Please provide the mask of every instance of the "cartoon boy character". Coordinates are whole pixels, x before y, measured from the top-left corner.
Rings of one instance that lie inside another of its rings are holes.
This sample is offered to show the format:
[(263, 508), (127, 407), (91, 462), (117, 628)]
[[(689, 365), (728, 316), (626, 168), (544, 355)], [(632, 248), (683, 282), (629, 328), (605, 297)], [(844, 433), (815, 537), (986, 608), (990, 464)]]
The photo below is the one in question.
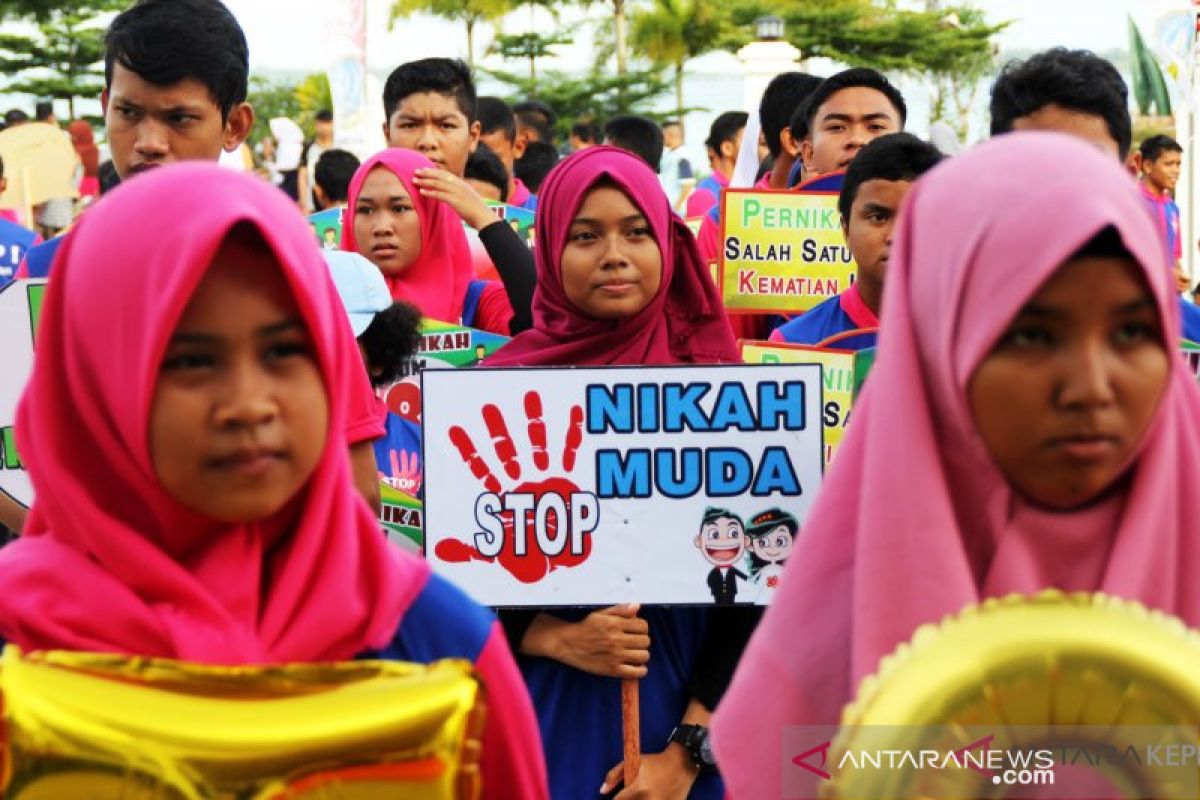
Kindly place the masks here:
[(750, 575), (754, 583), (773, 589), (777, 587), (786, 561), (792, 551), (799, 528), (798, 522), (793, 515), (778, 508), (771, 508), (752, 516), (746, 530), (748, 540), (747, 547), (750, 559)]
[(736, 597), (738, 577), (745, 581), (748, 577), (734, 566), (740, 562), (745, 551), (746, 539), (743, 522), (737, 515), (726, 509), (711, 507), (705, 509), (699, 533), (694, 538), (694, 544), (706, 560), (714, 566), (706, 579), (716, 605), (734, 605)]

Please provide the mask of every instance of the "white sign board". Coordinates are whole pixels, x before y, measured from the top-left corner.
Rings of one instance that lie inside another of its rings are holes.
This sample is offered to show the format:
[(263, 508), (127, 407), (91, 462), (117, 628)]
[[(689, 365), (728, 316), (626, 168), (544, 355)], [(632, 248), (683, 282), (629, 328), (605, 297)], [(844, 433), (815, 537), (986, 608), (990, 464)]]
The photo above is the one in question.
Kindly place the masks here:
[(0, 289), (0, 368), (0, 491), (26, 506), (32, 504), (33, 492), (28, 473), (23, 469), (15, 446), (14, 425), (17, 406), (32, 370), (34, 346), (34, 331), (45, 285), (45, 280), (22, 280), (12, 282)]
[(823, 475), (822, 376), (818, 365), (731, 365), (690, 367), (427, 370), (422, 373), (425, 464), (425, 553), (433, 568), (482, 603), (494, 606), (605, 605), (622, 602), (654, 604), (766, 604), (774, 591), (784, 562), (794, 546)]

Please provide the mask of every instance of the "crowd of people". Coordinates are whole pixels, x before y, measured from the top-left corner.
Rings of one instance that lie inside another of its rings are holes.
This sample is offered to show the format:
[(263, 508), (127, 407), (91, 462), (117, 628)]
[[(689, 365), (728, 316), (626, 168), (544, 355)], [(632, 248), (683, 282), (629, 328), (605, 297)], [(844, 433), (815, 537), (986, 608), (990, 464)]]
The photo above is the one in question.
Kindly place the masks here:
[[(33, 371), (18, 409), (15, 433), (37, 497), (28, 515), (0, 492), (0, 521), (20, 534), (0, 551), (0, 641), (35, 650), (98, 651), (226, 664), (463, 657), (474, 663), (489, 696), (482, 777), (487, 798), (780, 798), (782, 731), (790, 725), (835, 724), (860, 681), (919, 626), (989, 597), (1053, 588), (1114, 593), (1200, 625), (1200, 584), (1189, 571), (1200, 536), (1186, 485), (1200, 466), (1200, 389), (1177, 353), (1181, 337), (1200, 342), (1200, 311), (1186, 298), (1179, 208), (1172, 200), (1184, 149), (1164, 134), (1133, 147), (1126, 85), (1113, 65), (1089, 52), (1056, 48), (1005, 66), (991, 89), (991, 140), (953, 157), (906, 131), (906, 100), (881, 72), (853, 67), (823, 79), (793, 71), (774, 78), (757, 109), (763, 137), (756, 188), (833, 191), (858, 278), (842, 293), (798, 316), (727, 314), (709, 268), (720, 252), (720, 211), (749, 117), (740, 110), (718, 115), (707, 137), (708, 175), (687, 161), (680, 124), (627, 115), (575, 124), (560, 151), (553, 108), (477, 96), (471, 71), (458, 59), (433, 58), (399, 64), (386, 79), (381, 150), (363, 160), (337, 147), (331, 114), (318, 114), (312, 142), (291, 119), (271, 120), (271, 137), (250, 148), (249, 55), (242, 29), (219, 0), (141, 0), (113, 20), (105, 37), (105, 166), (86, 122), (71, 122), (80, 194), (62, 222), (48, 201), (32, 219), (0, 218), (0, 278), (48, 278)], [(375, 390), (396, 380), (417, 346), (422, 316), (513, 337), (482, 366), (738, 364), (740, 338), (812, 345), (857, 330), (854, 347), (877, 348), (876, 363), (770, 607), (636, 607), (488, 611), (385, 539), (378, 528), (379, 476), (403, 473), (419, 494), (420, 429), (385, 412)], [(620, 679), (641, 681), (641, 768), (633, 785), (623, 786)], [(338, 246), (323, 253), (304, 213), (343, 208)], [(532, 249), (497, 213), (495, 201), (537, 213)], [(470, 251), (474, 234), (487, 254), (483, 272)]]

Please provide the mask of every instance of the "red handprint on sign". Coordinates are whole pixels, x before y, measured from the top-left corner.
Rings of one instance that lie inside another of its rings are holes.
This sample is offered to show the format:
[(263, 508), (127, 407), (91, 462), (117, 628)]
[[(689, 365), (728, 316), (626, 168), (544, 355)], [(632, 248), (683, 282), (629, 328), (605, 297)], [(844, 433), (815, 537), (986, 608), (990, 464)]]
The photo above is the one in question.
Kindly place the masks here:
[(415, 497), (419, 496), (423, 474), (420, 461), (420, 457), (417, 453), (406, 450), (400, 451), (389, 449), (390, 474), (380, 471), (379, 476), (381, 481), (396, 489)]
[[(502, 527), (501, 541), (485, 540), (497, 552), (484, 552), (477, 534), (476, 544), (450, 539), (437, 542), (435, 556), (446, 562), (494, 561), (520, 581), (534, 584), (555, 568), (576, 566), (587, 559), (591, 551), (591, 537), (582, 535), (596, 529), (598, 510), (592, 495), (584, 493), (566, 474), (574, 470), (577, 452), (583, 441), (583, 409), (580, 405), (571, 406), (561, 458), (562, 475), (548, 475), (534, 481), (525, 476), (514, 439), (499, 407), (490, 403), (482, 407), (482, 417), (503, 474), (516, 485), (507, 490), (480, 453), (478, 447), (464, 428), (455, 425), (448, 430), (449, 438), (476, 479), (496, 500), (495, 506), (485, 506)], [(537, 391), (527, 392), (523, 400), (532, 465), (542, 474), (551, 471), (551, 459), (541, 397)], [(519, 513), (524, 524), (518, 532), (516, 522)], [(486, 503), (486, 495), (476, 502)]]

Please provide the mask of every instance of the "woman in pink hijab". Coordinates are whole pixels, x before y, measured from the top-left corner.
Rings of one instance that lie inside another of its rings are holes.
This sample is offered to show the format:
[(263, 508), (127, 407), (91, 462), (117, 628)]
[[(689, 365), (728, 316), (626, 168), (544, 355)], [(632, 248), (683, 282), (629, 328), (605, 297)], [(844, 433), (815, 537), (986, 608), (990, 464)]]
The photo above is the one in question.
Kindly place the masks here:
[(391, 546), (351, 480), (344, 423), (361, 360), (347, 329), (344, 310), (307, 225), (286, 196), (257, 179), (195, 161), (162, 168), (120, 187), (82, 219), (57, 254), (38, 329), (38, 358), (18, 411), (17, 431), (37, 496), (21, 539), (0, 551), (0, 639), (30, 650), (64, 649), (174, 658), (210, 664), (263, 664), (346, 660), (367, 657), (425, 662), (450, 656), (472, 660), (489, 690), (483, 762), (486, 797), (546, 796), (536, 722), (502, 632), (490, 614), (433, 574), (424, 562)]
[[(612, 146), (597, 146), (573, 155), (556, 166), (543, 184), (536, 227), (537, 286), (533, 301), (533, 328), (515, 338), (488, 361), (486, 365), (626, 365), (692, 363), (740, 363), (740, 356), (718, 292), (686, 226), (668, 208), (660, 207), (654, 185), (648, 182), (655, 175), (636, 155)], [(563, 253), (572, 235), (583, 235), (571, 228), (587, 193), (602, 179), (630, 197), (646, 218), (662, 267), (653, 292), (634, 314), (611, 317), (588, 313), (564, 276)]]
[(716, 752), (733, 798), (779, 798), (784, 765), (784, 730), (793, 725), (835, 724), (863, 678), (920, 626), (992, 597), (1056, 587), (1068, 591), (1102, 591), (1177, 615), (1193, 627), (1200, 625), (1200, 526), (1191, 500), (1200, 458), (1200, 390), (1178, 356), (1179, 316), (1156, 231), (1127, 175), (1101, 153), (1065, 135), (1028, 133), (1001, 136), (936, 168), (916, 183), (902, 213), (890, 261), (878, 358), (847, 435), (768, 610), (715, 717)]
[[(505, 335), (522, 329), (528, 325), (528, 298), (532, 291), (531, 255), (509, 227), (492, 213), (463, 181), (435, 168), (425, 156), (408, 149), (388, 148), (365, 161), (354, 174), (348, 189), (348, 204), (343, 217), (341, 249), (360, 253), (380, 269), (395, 300), (403, 300), (417, 307), (425, 317)], [(509, 287), (497, 281), (474, 280), (473, 259), (462, 221), (451, 202), (474, 210), (471, 219)], [(514, 305), (525, 312), (514, 321)]]

